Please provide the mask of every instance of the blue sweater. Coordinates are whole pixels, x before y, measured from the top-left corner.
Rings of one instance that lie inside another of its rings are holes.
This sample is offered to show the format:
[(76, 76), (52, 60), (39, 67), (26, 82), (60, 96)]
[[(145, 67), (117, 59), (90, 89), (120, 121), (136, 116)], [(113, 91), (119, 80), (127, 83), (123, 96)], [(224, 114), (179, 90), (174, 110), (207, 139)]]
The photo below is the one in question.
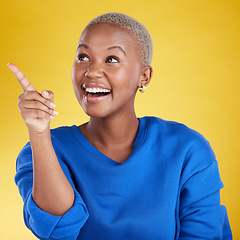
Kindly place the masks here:
[(218, 165), (213, 152), (209, 144), (202, 135), (182, 124), (168, 121), (153, 117), (139, 118), (139, 130), (130, 157), (122, 164), (116, 162), (109, 158), (99, 151), (87, 140), (76, 126), (58, 128), (51, 130), (52, 142), (59, 161), (64, 172), (75, 192), (75, 201), (73, 206), (64, 216), (54, 216), (38, 208), (32, 197), (32, 188), (33, 180), (31, 147), (29, 143), (21, 150), (17, 160), (17, 171), (15, 179), (24, 202), (24, 219), (28, 228), (40, 239), (85, 240), (171, 240), (178, 239), (182, 240), (203, 239), (232, 239), (226, 208), (220, 204), (220, 190), (223, 186), (219, 174)]

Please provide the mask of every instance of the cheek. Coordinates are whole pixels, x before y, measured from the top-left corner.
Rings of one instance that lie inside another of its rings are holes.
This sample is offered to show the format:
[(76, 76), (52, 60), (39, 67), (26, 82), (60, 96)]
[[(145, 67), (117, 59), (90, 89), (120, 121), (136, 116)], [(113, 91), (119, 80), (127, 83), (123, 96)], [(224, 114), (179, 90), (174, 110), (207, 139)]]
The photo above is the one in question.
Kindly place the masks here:
[(80, 69), (74, 65), (72, 69), (71, 76), (72, 77), (72, 81), (73, 85), (77, 85), (76, 86), (80, 84), (81, 84), (82, 80), (84, 76), (85, 72), (83, 69)]
[(140, 71), (139, 66), (138, 68), (137, 64), (132, 64), (122, 68), (121, 68), (115, 72), (109, 72), (109, 75), (111, 75), (111, 79), (113, 80), (112, 84), (117, 87), (124, 86), (130, 88), (134, 88), (138, 86), (138, 82)]
[(75, 65), (72, 67), (71, 76), (73, 84), (76, 82), (77, 78), (77, 74)]
[(73, 81), (74, 80), (78, 79), (79, 71), (77, 67), (76, 68), (76, 64), (74, 64), (72, 70), (71, 74), (72, 76)]
[(115, 74), (111, 77), (112, 81), (113, 93), (112, 97), (116, 100), (121, 102), (123, 101), (127, 101), (130, 99), (128, 98), (134, 99), (135, 97), (138, 86), (138, 72), (136, 68), (130, 68), (128, 69), (121, 70), (116, 74)]
[(82, 74), (74, 65), (71, 72), (72, 83), (75, 94), (78, 100), (80, 100), (81, 88), (82, 77), (81, 76)]

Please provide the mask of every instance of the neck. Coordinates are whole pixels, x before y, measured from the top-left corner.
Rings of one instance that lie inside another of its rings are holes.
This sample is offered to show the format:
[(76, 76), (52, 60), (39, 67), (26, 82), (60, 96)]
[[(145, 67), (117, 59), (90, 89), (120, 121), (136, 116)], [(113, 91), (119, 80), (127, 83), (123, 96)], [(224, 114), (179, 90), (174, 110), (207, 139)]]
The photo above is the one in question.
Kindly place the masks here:
[(99, 118), (91, 117), (89, 122), (81, 126), (80, 125), (80, 129), (88, 140), (95, 145), (102, 145), (107, 147), (125, 145), (129, 147), (132, 147), (136, 137), (138, 129), (139, 122), (134, 112), (130, 115), (128, 111), (124, 114), (123, 112), (120, 116), (111, 117), (107, 118)]

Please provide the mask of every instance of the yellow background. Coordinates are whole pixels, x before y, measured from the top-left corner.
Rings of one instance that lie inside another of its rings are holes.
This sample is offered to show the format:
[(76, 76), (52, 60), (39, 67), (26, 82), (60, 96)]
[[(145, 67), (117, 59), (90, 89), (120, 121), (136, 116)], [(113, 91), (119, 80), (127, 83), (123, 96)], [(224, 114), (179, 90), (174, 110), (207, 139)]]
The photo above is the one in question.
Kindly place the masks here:
[(25, 73), (31, 82), (38, 90), (49, 89), (55, 93), (56, 110), (60, 113), (52, 122), (52, 128), (64, 125), (80, 124), (88, 119), (76, 101), (72, 88), (70, 74), (78, 39), (82, 29), (91, 19), (100, 14), (110, 11), (116, 11), (128, 14), (142, 22), (149, 30), (153, 38), (154, 50), (153, 63), (154, 73), (152, 81), (144, 94), (138, 93), (136, 101), (136, 109), (138, 116), (153, 115), (169, 120), (182, 122), (201, 133), (210, 141), (219, 162), (220, 171), (225, 187), (221, 192), (222, 203), (227, 206), (230, 221), (235, 239), (240, 239), (239, 217), (240, 213), (239, 201), (240, 165), (239, 141), (240, 129), (239, 125), (240, 121), (240, 56), (239, 37), (240, 5), (238, 0), (203, 0), (199, 1), (191, 0), (154, 0), (150, 1), (136, 0), (123, 0), (119, 1), (101, 0), (84, 1), (78, 0), (46, 0), (38, 1), (0, 0), (0, 7), (0, 57), (0, 68), (1, 82), (0, 107), (1, 111), (0, 128), (0, 179), (0, 239), (36, 239), (24, 225), (22, 214), (22, 200), (14, 183), (15, 167), (15, 160), (19, 152), (28, 139), (27, 130), (20, 116), (17, 106), (17, 97), (22, 93), (21, 88), (14, 76), (7, 67), (7, 62), (13, 62)]

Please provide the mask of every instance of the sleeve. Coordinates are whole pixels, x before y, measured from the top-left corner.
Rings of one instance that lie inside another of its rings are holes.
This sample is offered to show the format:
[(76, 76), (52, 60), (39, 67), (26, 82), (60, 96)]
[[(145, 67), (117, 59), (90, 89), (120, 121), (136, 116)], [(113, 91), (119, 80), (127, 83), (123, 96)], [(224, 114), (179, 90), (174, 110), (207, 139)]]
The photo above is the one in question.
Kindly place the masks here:
[(223, 186), (219, 173), (217, 160), (215, 160), (215, 156), (208, 142), (204, 139), (199, 143), (193, 145), (190, 149), (187, 155), (187, 161), (182, 172), (181, 182), (179, 212), (180, 235), (179, 240), (209, 239), (228, 240), (232, 240), (232, 235), (226, 208), (220, 204), (220, 190)]
[(19, 155), (17, 159), (15, 181), (17, 185), (24, 202), (23, 212), (24, 216), (24, 220), (27, 227), (40, 239), (51, 239), (72, 240), (76, 239), (79, 234), (80, 230), (88, 219), (88, 212), (82, 198), (75, 188), (69, 171), (67, 167), (63, 162), (59, 161), (62, 168), (65, 174), (72, 186), (75, 194), (75, 200), (73, 205), (71, 209), (62, 216), (58, 216), (52, 215), (46, 212), (41, 210), (35, 203), (32, 197), (33, 176), (32, 161), (32, 153), (30, 143), (28, 143), (22, 150)]

